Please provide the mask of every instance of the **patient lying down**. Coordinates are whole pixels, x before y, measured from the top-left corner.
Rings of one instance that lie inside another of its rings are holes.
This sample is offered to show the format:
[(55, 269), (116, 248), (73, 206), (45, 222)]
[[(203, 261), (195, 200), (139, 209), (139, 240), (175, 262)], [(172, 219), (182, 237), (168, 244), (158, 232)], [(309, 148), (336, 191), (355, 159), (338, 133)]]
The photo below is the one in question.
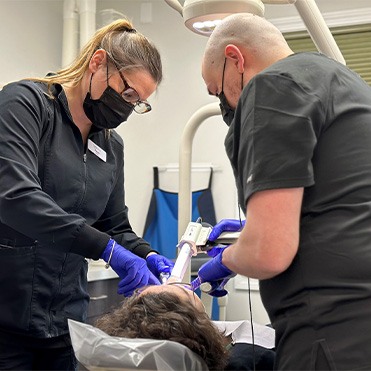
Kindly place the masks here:
[(167, 285), (145, 287), (135, 292), (133, 296), (124, 300), (123, 305), (112, 313), (101, 318), (95, 325), (109, 335), (130, 338), (145, 338), (174, 341), (185, 345), (204, 360), (210, 370), (222, 370), (226, 363), (228, 355), (225, 346), (224, 336), (219, 332), (205, 312), (201, 300), (184, 284), (169, 284)]
[[(144, 287), (136, 291), (133, 296), (125, 299), (121, 307), (117, 309), (112, 313), (105, 315), (96, 322), (95, 326), (111, 336), (131, 338), (139, 338), (165, 340), (169, 340), (183, 344), (203, 359), (210, 370), (219, 370), (228, 369), (227, 364), (231, 362), (231, 355), (226, 346), (232, 342), (230, 338), (223, 335), (217, 328), (205, 312), (203, 304), (197, 295), (193, 292), (188, 284), (173, 283), (164, 285)], [(246, 367), (240, 369), (250, 369), (246, 363)]]

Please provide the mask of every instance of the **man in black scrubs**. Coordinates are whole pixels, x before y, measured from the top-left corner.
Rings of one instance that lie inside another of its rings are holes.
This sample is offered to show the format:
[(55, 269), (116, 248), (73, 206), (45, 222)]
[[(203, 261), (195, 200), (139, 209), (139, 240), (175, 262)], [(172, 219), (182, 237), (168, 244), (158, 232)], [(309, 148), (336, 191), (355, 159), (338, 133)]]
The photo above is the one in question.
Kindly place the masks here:
[(293, 53), (280, 32), (265, 19), (249, 14), (240, 14), (227, 17), (214, 31), (207, 44), (203, 61), (203, 77), (210, 94), (219, 97), (223, 117), (229, 128), (224, 145), (234, 171), (241, 209), (246, 213), (246, 223), (239, 240), (200, 268), (199, 275), (202, 280), (216, 284), (236, 273), (259, 279), (262, 299), (276, 333), (276, 370), (330, 370), (371, 369), (371, 89), (358, 75), (343, 65), (319, 53)]

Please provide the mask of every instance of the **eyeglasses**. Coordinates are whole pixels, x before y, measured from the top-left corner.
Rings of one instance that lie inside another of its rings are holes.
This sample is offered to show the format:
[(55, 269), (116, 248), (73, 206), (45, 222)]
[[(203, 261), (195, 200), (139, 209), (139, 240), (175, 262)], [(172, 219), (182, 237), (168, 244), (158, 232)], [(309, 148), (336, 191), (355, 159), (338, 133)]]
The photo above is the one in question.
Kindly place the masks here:
[(116, 62), (110, 54), (106, 51), (107, 54), (115, 66), (123, 82), (124, 86), (124, 88), (120, 94), (125, 101), (133, 105), (134, 107), (134, 111), (139, 114), (147, 113), (147, 112), (151, 111), (151, 106), (147, 101), (143, 100), (141, 100), (139, 95), (137, 91), (128, 84), (125, 78), (119, 68), (119, 67)]

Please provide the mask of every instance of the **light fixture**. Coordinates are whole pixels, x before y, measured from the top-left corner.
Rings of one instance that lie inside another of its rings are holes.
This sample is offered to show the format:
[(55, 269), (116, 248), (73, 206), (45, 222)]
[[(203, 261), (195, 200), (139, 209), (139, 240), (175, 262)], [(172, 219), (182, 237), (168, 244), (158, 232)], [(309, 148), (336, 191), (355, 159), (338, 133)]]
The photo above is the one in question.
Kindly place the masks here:
[(250, 13), (262, 16), (264, 15), (264, 5), (261, 0), (231, 0), (227, 1), (223, 0), (185, 0), (182, 13), (186, 27), (199, 34), (209, 36), (217, 24), (220, 23), (223, 18), (232, 13)]
[(164, 0), (167, 4), (181, 14), (184, 20), (185, 25), (192, 31), (198, 34), (209, 36), (217, 24), (225, 17), (234, 13), (251, 13), (263, 17), (265, 8), (264, 4), (294, 4), (308, 31), (308, 32), (317, 48), (320, 52), (344, 64), (345, 60), (319, 10), (315, 0), (185, 0), (182, 6), (179, 0)]

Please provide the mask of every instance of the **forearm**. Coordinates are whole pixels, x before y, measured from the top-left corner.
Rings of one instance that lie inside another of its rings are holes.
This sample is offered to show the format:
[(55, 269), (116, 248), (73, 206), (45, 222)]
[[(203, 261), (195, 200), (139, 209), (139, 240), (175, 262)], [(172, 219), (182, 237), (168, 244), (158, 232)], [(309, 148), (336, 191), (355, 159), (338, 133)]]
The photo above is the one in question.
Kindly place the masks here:
[(269, 255), (264, 260), (263, 253), (257, 251), (256, 247), (243, 246), (241, 242), (237, 242), (226, 249), (223, 254), (222, 259), (222, 263), (233, 272), (249, 277), (261, 280), (271, 278), (277, 275), (287, 268), (286, 266), (280, 266), (276, 260), (275, 264)]
[(303, 190), (299, 189), (282, 189), (263, 191), (252, 196), (248, 203), (246, 219), (246, 224), (241, 233), (239, 238), (236, 243), (224, 251), (222, 262), (231, 270), (237, 273), (250, 277), (260, 279), (269, 279), (283, 272), (289, 267), (297, 252), (299, 241), (299, 227), (301, 202)]

